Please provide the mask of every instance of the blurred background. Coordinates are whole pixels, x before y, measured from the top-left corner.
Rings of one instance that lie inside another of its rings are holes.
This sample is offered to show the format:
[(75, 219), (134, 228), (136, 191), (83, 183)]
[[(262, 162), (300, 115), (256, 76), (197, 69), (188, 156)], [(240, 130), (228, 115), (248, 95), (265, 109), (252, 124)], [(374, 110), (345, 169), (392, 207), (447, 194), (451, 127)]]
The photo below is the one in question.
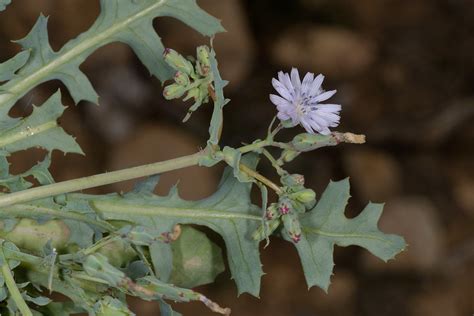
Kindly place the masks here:
[[(232, 308), (234, 315), (308, 316), (313, 315), (441, 315), (473, 315), (474, 305), (474, 2), (467, 0), (296, 0), (292, 1), (260, 0), (198, 0), (199, 5), (222, 20), (227, 32), (216, 37), (215, 46), (224, 79), (231, 80), (225, 95), (233, 100), (225, 109), (223, 144), (234, 146), (263, 137), (275, 111), (267, 96), (272, 93), (271, 80), (279, 70), (289, 71), (291, 67), (326, 75), (325, 89), (338, 89), (334, 101), (343, 105), (341, 125), (337, 130), (367, 134), (367, 145), (345, 145), (322, 149), (297, 159), (288, 169), (305, 175), (307, 184), (320, 195), (329, 181), (351, 177), (352, 195), (347, 214), (354, 217), (368, 201), (387, 202), (380, 225), (383, 231), (404, 235), (409, 245), (408, 250), (386, 265), (358, 247), (335, 248), (335, 274), (328, 294), (317, 288), (307, 289), (296, 252), (291, 244), (276, 239), (261, 253), (265, 273), (260, 300), (245, 294), (239, 297), (228, 272), (218, 277), (216, 283), (198, 289), (222, 305)], [(61, 120), (62, 126), (77, 138), (87, 156), (55, 154), (52, 172), (58, 181), (171, 158), (192, 153), (204, 146), (211, 109), (204, 105), (185, 126), (181, 122), (189, 104), (164, 102), (160, 83), (150, 76), (128, 47), (121, 44), (112, 44), (98, 50), (81, 67), (89, 76), (100, 96), (100, 106), (85, 103), (75, 107), (61, 83), (51, 81), (36, 88), (14, 107), (12, 115), (25, 115), (31, 111), (31, 104), (42, 104), (58, 86), (64, 91), (64, 104), (71, 105)], [(29, 32), (40, 12), (49, 15), (50, 42), (55, 50), (88, 28), (99, 12), (99, 0), (16, 0), (0, 17), (0, 58), (5, 61), (20, 49), (9, 40), (22, 38)], [(181, 196), (191, 199), (201, 198), (213, 193), (223, 166), (215, 168), (190, 168), (166, 175), (158, 188), (161, 194), (180, 177)], [(207, 41), (187, 27), (171, 19), (156, 20), (156, 27), (166, 46), (193, 55), (195, 47)], [(43, 156), (43, 152), (38, 150), (19, 153), (12, 157), (17, 172), (26, 169)], [(186, 315), (211, 315), (200, 303), (176, 305), (176, 309)], [(156, 305), (133, 302), (137, 315), (159, 315)], [(130, 182), (90, 191), (100, 193), (130, 188)], [(270, 168), (263, 163), (261, 172), (276, 180)]]

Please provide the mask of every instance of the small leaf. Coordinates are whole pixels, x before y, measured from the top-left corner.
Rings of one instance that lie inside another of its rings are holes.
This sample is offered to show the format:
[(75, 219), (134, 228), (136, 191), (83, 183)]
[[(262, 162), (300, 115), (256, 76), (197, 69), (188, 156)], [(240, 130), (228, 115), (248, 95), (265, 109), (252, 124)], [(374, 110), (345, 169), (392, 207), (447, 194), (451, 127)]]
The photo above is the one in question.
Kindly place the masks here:
[[(349, 197), (349, 181), (347, 179), (337, 182), (331, 182), (326, 189), (318, 203), (311, 211), (300, 216), (302, 231), (301, 240), (295, 244), (302, 263), (307, 283), (309, 287), (316, 285), (327, 291), (334, 266), (333, 259), (333, 251), (334, 245), (343, 246), (356, 245), (365, 248), (378, 257), (385, 261), (391, 259), (404, 249), (406, 245), (402, 237), (395, 235), (384, 234), (378, 229), (377, 224), (382, 212), (382, 205), (370, 203), (359, 216), (351, 219), (346, 218), (344, 213)], [(289, 234), (284, 234), (286, 240), (290, 240)]]
[[(27, 171), (21, 174), (12, 176), (8, 174), (8, 161), (5, 168), (6, 169), (2, 169), (3, 173), (7, 175), (0, 176), (0, 187), (5, 187), (11, 192), (13, 192), (27, 189), (32, 186), (32, 183), (26, 180), (27, 177), (32, 176), (42, 185), (53, 183), (54, 181), (48, 169), (51, 162), (51, 158), (48, 154), (45, 159), (37, 164)], [(0, 160), (4, 160), (6, 161), (5, 157), (0, 157)]]
[(26, 301), (29, 301), (39, 306), (44, 306), (50, 303), (51, 301), (52, 300), (48, 298), (43, 296), (33, 297), (32, 297), (28, 295), (23, 295)]
[[(25, 65), (28, 60), (30, 55), (30, 51), (28, 50), (24, 50), (19, 53), (10, 59), (5, 62), (0, 64), (0, 81), (6, 81), (12, 79), (17, 71), (23, 66)], [(0, 12), (1, 10), (1, 0), (0, 1)]]
[(173, 268), (173, 254), (171, 248), (169, 244), (159, 241), (152, 244), (149, 248), (152, 261), (155, 273), (160, 280), (164, 282), (168, 282), (171, 276)]
[(32, 114), (26, 118), (18, 121), (7, 116), (1, 118), (2, 124), (13, 119), (16, 123), (14, 127), (6, 131), (2, 130), (0, 137), (0, 149), (8, 153), (11, 153), (33, 147), (41, 147), (49, 151), (56, 149), (63, 151), (65, 153), (83, 153), (79, 146), (76, 142), (73, 137), (65, 133), (63, 129), (58, 125), (57, 120), (62, 114), (65, 108), (61, 103), (61, 95), (59, 90), (40, 107), (34, 107)]

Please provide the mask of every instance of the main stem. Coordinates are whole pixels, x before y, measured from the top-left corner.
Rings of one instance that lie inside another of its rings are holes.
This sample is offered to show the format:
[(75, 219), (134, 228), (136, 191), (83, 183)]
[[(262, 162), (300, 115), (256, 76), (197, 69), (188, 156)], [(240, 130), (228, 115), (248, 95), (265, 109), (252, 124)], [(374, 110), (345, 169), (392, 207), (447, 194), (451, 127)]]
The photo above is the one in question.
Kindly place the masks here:
[(196, 165), (203, 154), (202, 151), (194, 154), (173, 159), (141, 166), (110, 172), (95, 175), (56, 183), (48, 185), (37, 187), (23, 191), (6, 194), (0, 196), (0, 208), (43, 198), (86, 189), (105, 185), (137, 178), (149, 176), (191, 166)]

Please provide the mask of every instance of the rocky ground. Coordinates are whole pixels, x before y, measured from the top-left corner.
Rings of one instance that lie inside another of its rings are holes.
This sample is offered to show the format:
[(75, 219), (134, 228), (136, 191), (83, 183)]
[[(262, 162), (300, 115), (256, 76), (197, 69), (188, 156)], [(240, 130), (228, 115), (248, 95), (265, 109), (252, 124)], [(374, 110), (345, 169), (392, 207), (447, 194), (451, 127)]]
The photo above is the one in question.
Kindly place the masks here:
[[(224, 78), (231, 82), (226, 91), (232, 102), (227, 108), (223, 142), (235, 146), (262, 136), (275, 112), (267, 97), (272, 90), (270, 81), (277, 71), (295, 66), (302, 70), (326, 74), (325, 87), (339, 89), (335, 99), (343, 105), (341, 130), (367, 134), (368, 144), (358, 147), (346, 145), (310, 153), (294, 162), (292, 169), (306, 175), (308, 184), (320, 194), (330, 179), (338, 180), (350, 175), (352, 184), (351, 215), (355, 215), (368, 200), (387, 203), (380, 225), (385, 231), (404, 235), (409, 245), (409, 249), (394, 261), (384, 264), (358, 248), (336, 249), (336, 269), (329, 295), (318, 289), (307, 290), (295, 251), (291, 245), (275, 239), (262, 253), (265, 273), (260, 301), (245, 294), (239, 298), (228, 274), (219, 277), (216, 284), (199, 289), (224, 305), (231, 307), (236, 315), (308, 316), (313, 315), (387, 315), (440, 316), (471, 315), (474, 311), (474, 93), (474, 7), (469, 0), (447, 1), (417, 0), (406, 2), (391, 0), (296, 0), (292, 1), (250, 0), (199, 0), (200, 4), (222, 20), (228, 32), (217, 36), (215, 44)], [(159, 82), (150, 77), (126, 45), (112, 44), (94, 53), (82, 67), (91, 78), (100, 95), (100, 107), (88, 104), (70, 107), (61, 121), (65, 129), (76, 136), (88, 157), (55, 154), (53, 172), (57, 181), (169, 158), (194, 152), (204, 145), (210, 108), (199, 110), (184, 128), (180, 122), (187, 108), (182, 103), (164, 103)], [(22, 38), (32, 26), (39, 12), (50, 15), (51, 43), (56, 49), (88, 27), (98, 13), (98, 1), (23, 0), (14, 2), (7, 12), (0, 15), (0, 57), (5, 60), (19, 48), (8, 40)], [(167, 175), (159, 189), (162, 193), (179, 178), (183, 197), (194, 199), (208, 195), (215, 189), (221, 169), (194, 168)], [(190, 29), (170, 19), (155, 22), (166, 46), (188, 53), (205, 40), (196, 34), (181, 36)], [(14, 114), (28, 113), (30, 103), (41, 104), (59, 84), (53, 82), (41, 85), (15, 107)], [(14, 155), (18, 172), (34, 163), (43, 153), (36, 151)], [(176, 308), (186, 315), (208, 315), (199, 304), (183, 304)], [(156, 315), (156, 305), (136, 304), (137, 315)], [(125, 183), (95, 191), (126, 190), (131, 184)]]

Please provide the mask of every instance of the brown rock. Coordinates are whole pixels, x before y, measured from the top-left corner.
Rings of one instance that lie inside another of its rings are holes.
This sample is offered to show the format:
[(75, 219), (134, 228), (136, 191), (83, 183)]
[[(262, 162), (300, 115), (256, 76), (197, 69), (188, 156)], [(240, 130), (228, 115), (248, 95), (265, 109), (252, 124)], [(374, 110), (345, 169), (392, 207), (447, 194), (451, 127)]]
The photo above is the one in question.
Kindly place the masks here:
[(411, 315), (416, 316), (423, 316), (427, 315), (434, 316), (455, 316), (464, 314), (460, 311), (460, 307), (458, 304), (456, 295), (461, 294), (454, 288), (446, 284), (441, 288), (435, 288), (419, 294), (414, 297), (410, 305), (411, 309)]
[[(193, 137), (178, 129), (168, 126), (155, 124), (142, 126), (135, 131), (134, 136), (129, 139), (112, 151), (110, 155), (109, 170), (116, 170), (129, 167), (166, 160), (195, 153), (199, 150), (201, 143)], [(197, 199), (205, 197), (211, 194), (215, 191), (218, 178), (214, 169), (195, 166), (163, 174), (160, 180), (157, 192), (162, 195), (167, 194), (171, 186), (179, 182), (179, 192), (181, 197), (188, 199)], [(134, 181), (129, 181), (113, 185), (114, 191), (128, 191), (133, 187)]]
[(454, 159), (449, 161), (445, 164), (447, 168), (446, 173), (449, 175), (453, 192), (453, 195), (456, 200), (458, 205), (470, 216), (474, 216), (474, 168), (472, 168), (472, 157), (467, 156), (466, 158), (460, 158)]
[(388, 233), (394, 233), (404, 237), (408, 245), (407, 249), (387, 264), (369, 253), (365, 253), (363, 257), (363, 262), (369, 270), (377, 269), (416, 270), (426, 273), (435, 268), (439, 262), (444, 252), (444, 232), (438, 220), (435, 208), (431, 201), (423, 197), (413, 196), (415, 197), (405, 197), (389, 201), (386, 203), (384, 212), (379, 222), (379, 226), (382, 231)]
[(367, 39), (352, 31), (338, 27), (318, 27), (301, 25), (288, 30), (278, 39), (273, 47), (273, 57), (276, 62), (288, 67), (297, 67), (319, 73), (323, 73), (329, 76), (344, 78), (360, 74), (363, 71), (371, 64), (374, 58), (374, 44)]
[(364, 149), (356, 149), (348, 152), (345, 156), (345, 163), (347, 167), (349, 175), (356, 191), (360, 195), (362, 200), (384, 201), (400, 193), (401, 187), (401, 172), (399, 164), (393, 157), (386, 153), (381, 151)]

